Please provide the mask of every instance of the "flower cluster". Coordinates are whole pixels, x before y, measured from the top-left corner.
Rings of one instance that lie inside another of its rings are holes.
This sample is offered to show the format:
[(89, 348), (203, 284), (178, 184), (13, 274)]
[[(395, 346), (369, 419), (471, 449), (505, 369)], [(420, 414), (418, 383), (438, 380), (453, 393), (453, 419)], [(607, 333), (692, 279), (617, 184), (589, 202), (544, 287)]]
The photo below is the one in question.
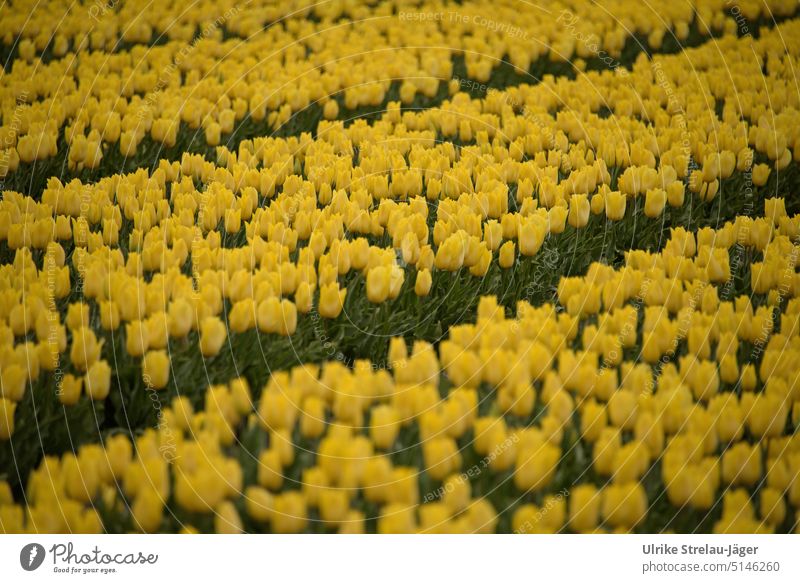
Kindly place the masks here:
[[(23, 165), (62, 154), (64, 164), (74, 172), (100, 169), (106, 156), (135, 159), (143, 140), (167, 148), (196, 141), (196, 134), (211, 148), (249, 128), (264, 133), (279, 129), (311, 106), (326, 119), (339, 118), (340, 111), (385, 105), (395, 96), (403, 106), (412, 105), (418, 95), (436, 102), (461, 86), (453, 77), (454, 56), (462, 52), (467, 78), (486, 83), (505, 58), (527, 83), (536, 63), (571, 62), (582, 75), (565, 86), (563, 78), (545, 77), (537, 87), (522, 85), (519, 92), (491, 100), (473, 117), (454, 99), (441, 116), (422, 115), (401, 120), (408, 130), (425, 128), (469, 142), (485, 131), (491, 141), (511, 105), (524, 107), (536, 132), (526, 131), (519, 119), (502, 132), (507, 142), (525, 134), (524, 149), (529, 156), (536, 141), (552, 139), (560, 151), (563, 137), (594, 144), (606, 165), (652, 165), (659, 156), (683, 176), (691, 155), (703, 168), (704, 197), (714, 198), (716, 180), (730, 164), (727, 153), (722, 159), (724, 170), (714, 169), (713, 153), (732, 152), (741, 168), (749, 145), (783, 168), (794, 154), (797, 122), (786, 88), (792, 70), (783, 63), (784, 38), (794, 36), (797, 23), (791, 20), (753, 42), (736, 39), (736, 21), (720, 2), (701, 7), (662, 2), (636, 24), (656, 53), (666, 36), (685, 42), (691, 24), (704, 39), (715, 29), (723, 39), (680, 54), (658, 57), (653, 66), (631, 61), (631, 75), (618, 75), (601, 65), (599, 71), (581, 72), (600, 49), (616, 59), (627, 45), (641, 47), (624, 22), (611, 17), (612, 12), (589, 3), (574, 6), (568, 26), (553, 26), (552, 17), (535, 10), (520, 12), (516, 2), (508, 1), (492, 8), (495, 20), (512, 22), (537, 41), (520, 42), (471, 18), (415, 22), (413, 26), (389, 14), (356, 23), (332, 27), (325, 7), (315, 5), (311, 10), (323, 19), (319, 23), (298, 20), (306, 12), (271, 3), (198, 2), (185, 11), (180, 4), (131, 16), (141, 6), (126, 2), (123, 10), (102, 8), (103, 18), (95, 24), (78, 12), (86, 6), (64, 7), (66, 19), (59, 21), (49, 9), (25, 14), (6, 6), (9, 42), (17, 28), (18, 57), (0, 83), (3, 124), (0, 128), (0, 173), (4, 176)], [(654, 120), (666, 114), (678, 123), (656, 123), (657, 137), (648, 126), (646, 139), (624, 148), (639, 133), (614, 119), (615, 139), (599, 139), (604, 130), (584, 118), (605, 108), (624, 118)], [(791, 5), (776, 1), (747, 4), (748, 19), (791, 15)], [(709, 144), (708, 103), (723, 104), (723, 128), (718, 128)], [(555, 108), (567, 112), (552, 129), (537, 118)], [(657, 189), (649, 179), (631, 176), (629, 188)], [(643, 82), (654, 86), (653, 94), (640, 101), (634, 93)], [(436, 51), (414, 49), (421, 37), (441, 48)], [(293, 16), (264, 30), (260, 29), (285, 10)], [(44, 65), (36, 55), (48, 46), (55, 58)], [(169, 42), (150, 47), (146, 43), (165, 34)], [(742, 116), (758, 126), (758, 132), (741, 126)], [(223, 28), (248, 40), (224, 39)], [(664, 193), (656, 193), (651, 204), (657, 210)], [(454, 6), (462, 14), (483, 8)], [(115, 50), (119, 41), (133, 44), (132, 48)], [(631, 10), (623, 0), (616, 9)], [(19, 38), (34, 30), (36, 38)], [(30, 18), (46, 22), (30, 26)], [(768, 72), (762, 83), (762, 64)]]
[[(609, 15), (631, 9), (627, 0), (606, 7), (577, 3), (554, 23), (505, 0), (494, 3), (491, 22), (477, 17), (484, 5), (459, 3), (443, 18), (397, 15), (395, 3), (201, 2), (186, 11), (175, 1), (137, 15), (139, 2), (51, 6), (66, 15), (56, 31), (52, 14), (0, 7), (13, 62), (0, 78), (0, 526), (3, 532), (650, 532), (654, 531), (785, 532), (800, 530), (800, 388), (795, 364), (800, 350), (800, 201), (794, 194), (800, 157), (800, 112), (791, 63), (800, 56), (800, 26), (787, 2), (744, 2), (736, 9), (753, 23), (776, 16), (755, 38), (742, 38), (726, 4), (657, 2), (658, 16), (618, 21)], [(693, 37), (699, 46), (674, 53), (669, 40)], [(630, 45), (645, 37), (650, 54), (630, 59)], [(626, 61), (622, 70), (603, 67), (599, 53)], [(441, 4), (422, 3), (419, 14), (440, 15)], [(524, 74), (551, 70), (535, 83)]]
[[(706, 511), (722, 501), (722, 514), (713, 528), (720, 532), (772, 531), (783, 526), (800, 504), (800, 444), (793, 429), (800, 421), (800, 397), (793, 362), (800, 347), (800, 279), (791, 265), (788, 288), (774, 276), (765, 304), (754, 307), (747, 295), (724, 301), (717, 294), (726, 277), (710, 278), (713, 251), (738, 242), (764, 250), (765, 265), (786, 271), (787, 246), (797, 249), (796, 223), (776, 216), (759, 239), (760, 227), (733, 223), (695, 235), (675, 228), (662, 253), (631, 252), (621, 270), (594, 263), (585, 277), (561, 280), (559, 306), (518, 303), (516, 319), (509, 319), (492, 295), (480, 299), (476, 323), (454, 326), (438, 350), (419, 340), (411, 348), (399, 337), (390, 343), (391, 373), (359, 360), (350, 369), (337, 362), (297, 366), (289, 372), (274, 372), (256, 402), (244, 378), (207, 388), (204, 410), (195, 412), (185, 397), (173, 399), (160, 429), (147, 431), (134, 444), (121, 435), (60, 458), (49, 458), (32, 476), (27, 489), (28, 510), (9, 503), (2, 507), (5, 530), (90, 531), (105, 527), (103, 521), (145, 531), (193, 529), (208, 516), (218, 532), (266, 529), (276, 532), (299, 532), (318, 527), (360, 533), (368, 526), (367, 506), (377, 508), (377, 532), (493, 532), (504, 508), (472, 493), (473, 481), (464, 478), (465, 459), (488, 458), (486, 473), (506, 478), (514, 499), (531, 500), (515, 511), (512, 523), (525, 525), (525, 532), (632, 530), (646, 522), (653, 495), (643, 480), (655, 472), (672, 506)], [(560, 478), (572, 441), (589, 452), (592, 479), (569, 485), (567, 496)], [(492, 390), (492, 411), (480, 412), (478, 391)], [(427, 497), (422, 485), (441, 484), (442, 500)], [(176, 442), (174, 459), (161, 455), (168, 436)], [(238, 453), (245, 434), (254, 434), (255, 448)], [(407, 448), (419, 452), (408, 465), (396, 462)], [(791, 297), (781, 313), (785, 289)], [(94, 510), (101, 500), (105, 518)], [(176, 524), (167, 514), (187, 520)], [(70, 511), (55, 512), (54, 503)]]

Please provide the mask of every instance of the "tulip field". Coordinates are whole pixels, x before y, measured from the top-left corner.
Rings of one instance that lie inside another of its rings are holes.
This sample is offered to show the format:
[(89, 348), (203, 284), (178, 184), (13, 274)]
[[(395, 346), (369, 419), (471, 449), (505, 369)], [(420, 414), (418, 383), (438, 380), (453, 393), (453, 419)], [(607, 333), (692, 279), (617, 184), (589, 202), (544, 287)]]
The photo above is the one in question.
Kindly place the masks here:
[(796, 0), (671, 0), (537, 3), (514, 0), (279, 0), (54, 0), (0, 5), (0, 455), (0, 533), (800, 533), (800, 3)]

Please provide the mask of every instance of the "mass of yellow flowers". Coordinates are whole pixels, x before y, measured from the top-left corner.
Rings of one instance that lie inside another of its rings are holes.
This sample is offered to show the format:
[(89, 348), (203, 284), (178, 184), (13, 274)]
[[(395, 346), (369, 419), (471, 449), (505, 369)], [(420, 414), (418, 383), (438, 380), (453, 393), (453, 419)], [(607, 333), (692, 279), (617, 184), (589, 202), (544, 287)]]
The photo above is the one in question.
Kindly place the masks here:
[(186, 532), (371, 533), (800, 532), (800, 100), (793, 63), (800, 57), (800, 5), (782, 0), (655, 2), (646, 11), (626, 0), (598, 4), (567, 0), (546, 9), (513, 2), (325, 2), (241, 0), (173, 2), (144, 6), (145, 2), (54, 2), (47, 6), (3, 5), (0, 44), (0, 275), (0, 533)]

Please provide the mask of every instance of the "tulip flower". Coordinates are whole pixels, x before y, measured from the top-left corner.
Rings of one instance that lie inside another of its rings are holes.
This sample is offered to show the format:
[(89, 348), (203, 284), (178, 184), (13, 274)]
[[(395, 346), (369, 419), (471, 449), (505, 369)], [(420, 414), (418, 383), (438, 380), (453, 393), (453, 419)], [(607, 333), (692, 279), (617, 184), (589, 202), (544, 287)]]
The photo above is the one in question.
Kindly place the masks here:
[(605, 210), (607, 218), (613, 221), (618, 221), (624, 219), (626, 204), (626, 197), (618, 191), (611, 191), (605, 195)]
[(752, 181), (755, 186), (764, 186), (768, 179), (771, 171), (770, 167), (766, 164), (761, 163), (754, 166), (752, 170)]
[(200, 350), (202, 355), (207, 358), (217, 355), (221, 349), (227, 337), (227, 331), (224, 323), (218, 318), (210, 316), (202, 320), (200, 324)]
[(303, 497), (299, 492), (291, 491), (273, 497), (272, 523), (273, 533), (290, 534), (301, 532), (306, 528), (307, 520), (307, 514), (306, 503)]
[(530, 220), (527, 220), (520, 223), (518, 236), (519, 246), (519, 250), (522, 255), (529, 256), (535, 255), (541, 247), (544, 241), (545, 234), (545, 227)]
[(541, 489), (549, 484), (555, 472), (556, 467), (561, 455), (559, 448), (549, 444), (544, 444), (539, 447), (519, 448), (514, 475), (514, 483), (518, 489), (525, 491)]
[(390, 284), (391, 272), (389, 266), (379, 266), (371, 269), (367, 272), (367, 277), (366, 288), (368, 300), (373, 303), (383, 303), (388, 297)]
[(2, 373), (0, 373), (0, 397), (16, 402), (21, 400), (25, 393), (28, 379), (25, 370), (17, 364), (9, 364), (3, 367)]
[(151, 488), (144, 488), (134, 499), (131, 509), (132, 521), (135, 526), (144, 532), (155, 532), (159, 527), (162, 521), (163, 513), (164, 501), (159, 493)]
[(294, 297), (294, 301), (297, 311), (302, 314), (306, 314), (311, 311), (313, 304), (313, 287), (307, 282), (301, 282), (297, 287)]
[(248, 516), (259, 522), (268, 522), (271, 518), (272, 513), (274, 506), (274, 496), (264, 489), (257, 486), (249, 486), (244, 493), (245, 506)]
[(648, 507), (647, 497), (643, 487), (637, 482), (608, 485), (602, 492), (602, 514), (610, 525), (615, 528), (632, 529), (645, 517)]
[(220, 503), (215, 510), (214, 519), (214, 531), (218, 534), (240, 534), (244, 532), (242, 522), (238, 512), (232, 502), (226, 500)]
[(499, 262), (502, 269), (510, 269), (515, 263), (515, 245), (513, 241), (508, 241), (500, 247)]
[(761, 454), (757, 445), (752, 447), (745, 443), (737, 443), (729, 449), (724, 452), (722, 456), (721, 471), (722, 479), (725, 484), (734, 485), (754, 485), (761, 477)]
[(650, 218), (656, 218), (660, 216), (664, 209), (666, 201), (666, 192), (662, 189), (654, 189), (646, 191), (644, 211), (645, 215)]
[(320, 289), (319, 307), (318, 307), (320, 315), (324, 318), (334, 319), (338, 317), (342, 311), (347, 289), (339, 289), (338, 284), (336, 282), (324, 285)]
[(80, 397), (83, 387), (83, 377), (76, 377), (70, 374), (67, 374), (62, 377), (58, 390), (59, 401), (63, 404), (68, 406), (76, 404)]
[(12, 436), (15, 430), (14, 419), (17, 403), (4, 397), (0, 397), (0, 440), (5, 441), (9, 440)]
[(107, 362), (103, 360), (99, 360), (90, 366), (86, 374), (84, 381), (86, 393), (92, 400), (104, 400), (108, 395), (110, 391), (111, 373), (111, 369)]
[(416, 522), (414, 516), (414, 508), (400, 504), (388, 504), (383, 508), (381, 516), (378, 519), (378, 524), (377, 529), (380, 534), (409, 534), (416, 531)]
[(419, 297), (426, 297), (430, 292), (432, 284), (432, 276), (430, 270), (426, 269), (417, 270), (415, 284), (415, 294)]
[(572, 227), (577, 228), (585, 227), (588, 223), (590, 212), (590, 204), (587, 195), (583, 194), (573, 194), (570, 199), (568, 222)]
[(144, 322), (137, 320), (126, 325), (126, 350), (131, 356), (140, 357), (144, 355), (149, 345), (149, 330)]
[(148, 352), (143, 359), (142, 365), (144, 381), (147, 386), (158, 390), (166, 387), (169, 379), (170, 369), (171, 364), (166, 351), (162, 350)]
[(555, 234), (559, 234), (564, 231), (568, 213), (567, 207), (556, 205), (549, 210), (548, 215), (548, 228), (550, 233)]
[(434, 263), (437, 269), (448, 271), (455, 271), (459, 269), (463, 266), (467, 248), (464, 238), (455, 233), (447, 238), (437, 250)]
[(77, 370), (82, 371), (86, 370), (99, 359), (103, 343), (97, 341), (95, 334), (91, 329), (82, 327), (73, 331), (73, 336), (70, 357)]
[(185, 299), (179, 298), (170, 303), (168, 310), (168, 323), (170, 336), (174, 338), (182, 338), (186, 336), (193, 326), (195, 315), (194, 311), (190, 303)]

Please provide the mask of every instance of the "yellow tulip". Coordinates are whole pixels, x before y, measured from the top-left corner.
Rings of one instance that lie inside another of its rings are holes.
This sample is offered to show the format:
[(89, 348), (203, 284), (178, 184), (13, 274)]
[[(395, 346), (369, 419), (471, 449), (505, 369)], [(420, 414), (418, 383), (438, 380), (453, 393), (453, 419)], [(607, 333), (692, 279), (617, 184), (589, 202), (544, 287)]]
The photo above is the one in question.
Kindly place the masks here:
[(370, 435), (373, 441), (378, 448), (385, 449), (390, 449), (397, 437), (400, 427), (400, 422), (399, 415), (396, 409), (388, 405), (381, 405), (371, 409), (371, 418)]
[(137, 527), (144, 532), (154, 532), (158, 530), (163, 518), (163, 507), (165, 502), (157, 491), (152, 488), (145, 488), (135, 496), (131, 507), (132, 523)]
[(432, 275), (429, 269), (424, 269), (417, 271), (415, 283), (415, 294), (419, 297), (424, 297), (429, 294), (432, 286)]
[(243, 333), (256, 327), (256, 310), (255, 303), (252, 298), (247, 298), (242, 300), (235, 302), (228, 313), (228, 322), (231, 330), (236, 333)]
[(539, 251), (544, 241), (545, 231), (543, 226), (530, 220), (525, 220), (519, 224), (518, 238), (520, 254), (526, 256), (533, 256)]
[(549, 484), (555, 472), (556, 467), (561, 456), (560, 449), (556, 446), (549, 444), (543, 444), (539, 446), (518, 448), (517, 460), (514, 475), (514, 483), (518, 489), (525, 491), (541, 489)]
[(144, 355), (149, 345), (149, 331), (145, 323), (139, 320), (129, 323), (126, 327), (126, 350), (131, 356), (140, 357)]
[(104, 400), (108, 395), (110, 391), (111, 373), (110, 367), (106, 361), (102, 360), (98, 360), (90, 367), (86, 374), (85, 381), (85, 387), (87, 395), (93, 400)]
[(587, 195), (583, 194), (575, 194), (570, 197), (569, 214), (568, 221), (571, 226), (575, 228), (580, 228), (585, 227), (588, 223), (590, 212), (590, 204)]
[(389, 504), (383, 507), (381, 516), (378, 519), (378, 524), (377, 529), (379, 534), (410, 534), (416, 532), (416, 523), (414, 515), (414, 508), (401, 504)]
[(752, 169), (752, 180), (754, 185), (759, 187), (765, 185), (769, 177), (771, 171), (770, 167), (766, 164), (756, 164)]
[(459, 269), (463, 266), (467, 249), (467, 245), (464, 239), (457, 233), (447, 238), (439, 247), (436, 253), (434, 264), (437, 269), (448, 271), (455, 271)]
[(13, 363), (4, 366), (0, 378), (0, 397), (16, 402), (21, 400), (25, 393), (28, 379), (25, 370), (17, 364)]
[(334, 282), (321, 286), (320, 291), (319, 306), (318, 306), (320, 317), (332, 319), (336, 318), (341, 314), (347, 290), (343, 289), (339, 290), (338, 283)]
[(567, 219), (568, 211), (566, 207), (557, 205), (548, 210), (548, 218), (549, 232), (553, 234), (559, 234), (563, 232), (565, 228), (565, 224)]
[(83, 386), (83, 377), (76, 377), (70, 374), (66, 374), (62, 378), (61, 382), (58, 388), (58, 396), (61, 403), (68, 406), (76, 404), (80, 398)]
[(679, 207), (683, 205), (685, 196), (685, 186), (683, 182), (679, 181), (675, 181), (667, 184), (667, 199), (671, 207)]
[(0, 440), (6, 441), (10, 439), (14, 432), (14, 417), (17, 403), (3, 397), (0, 397)]
[(660, 216), (664, 209), (666, 202), (666, 192), (662, 189), (652, 189), (646, 191), (644, 211), (645, 215), (650, 218), (656, 218)]
[(275, 496), (273, 500), (272, 522), (273, 532), (283, 534), (290, 534), (302, 532), (306, 528), (307, 520), (307, 515), (306, 502), (301, 493), (294, 491), (290, 491)]
[(516, 258), (515, 245), (513, 241), (508, 241), (502, 245), (500, 249), (499, 260), (500, 267), (504, 269), (509, 269), (514, 265)]
[(325, 408), (325, 402), (317, 396), (307, 396), (303, 404), (303, 410), (301, 416), (300, 427), (301, 433), (304, 437), (312, 439), (320, 437), (324, 432), (326, 427)]
[(215, 510), (214, 519), (214, 531), (218, 534), (240, 534), (244, 532), (242, 522), (238, 512), (236, 508), (231, 501), (226, 500), (220, 503)]
[(300, 282), (298, 285), (294, 295), (294, 301), (297, 311), (302, 314), (310, 312), (313, 307), (313, 288), (309, 282)]
[(178, 298), (169, 304), (168, 313), (168, 323), (170, 336), (177, 339), (185, 337), (189, 332), (194, 324), (195, 314), (194, 310), (190, 303), (184, 298)]
[(761, 468), (761, 453), (758, 445), (751, 446), (746, 443), (741, 442), (734, 445), (723, 453), (721, 461), (721, 471), (722, 479), (725, 484), (750, 486), (758, 482), (762, 475)]
[(70, 355), (71, 360), (77, 370), (81, 371), (85, 371), (100, 358), (101, 350), (103, 342), (98, 342), (94, 332), (88, 328), (79, 328), (73, 332), (72, 345)]
[(145, 355), (142, 365), (144, 382), (147, 387), (159, 390), (165, 388), (169, 380), (170, 372), (170, 360), (165, 350), (158, 350), (156, 351), (150, 351)]
[(612, 484), (603, 489), (602, 496), (602, 513), (609, 525), (615, 528), (630, 530), (645, 518), (648, 506), (647, 496), (641, 484), (637, 482), (628, 482), (630, 483)]
[(120, 324), (120, 314), (119, 307), (116, 302), (110, 301), (102, 301), (99, 308), (101, 321), (101, 325), (104, 330), (112, 331), (117, 329)]
[(257, 486), (249, 486), (244, 493), (245, 506), (248, 516), (259, 522), (269, 522), (271, 518), (274, 506), (274, 496), (266, 490)]
[(227, 338), (227, 331), (224, 323), (218, 317), (210, 316), (202, 320), (200, 327), (200, 350), (202, 355), (207, 358), (218, 354)]
[(624, 218), (626, 207), (626, 196), (618, 191), (610, 191), (605, 196), (605, 210), (607, 218), (613, 221), (617, 221)]
[(389, 297), (389, 291), (391, 274), (389, 266), (378, 266), (371, 269), (367, 273), (366, 289), (368, 300), (373, 303), (382, 303)]

